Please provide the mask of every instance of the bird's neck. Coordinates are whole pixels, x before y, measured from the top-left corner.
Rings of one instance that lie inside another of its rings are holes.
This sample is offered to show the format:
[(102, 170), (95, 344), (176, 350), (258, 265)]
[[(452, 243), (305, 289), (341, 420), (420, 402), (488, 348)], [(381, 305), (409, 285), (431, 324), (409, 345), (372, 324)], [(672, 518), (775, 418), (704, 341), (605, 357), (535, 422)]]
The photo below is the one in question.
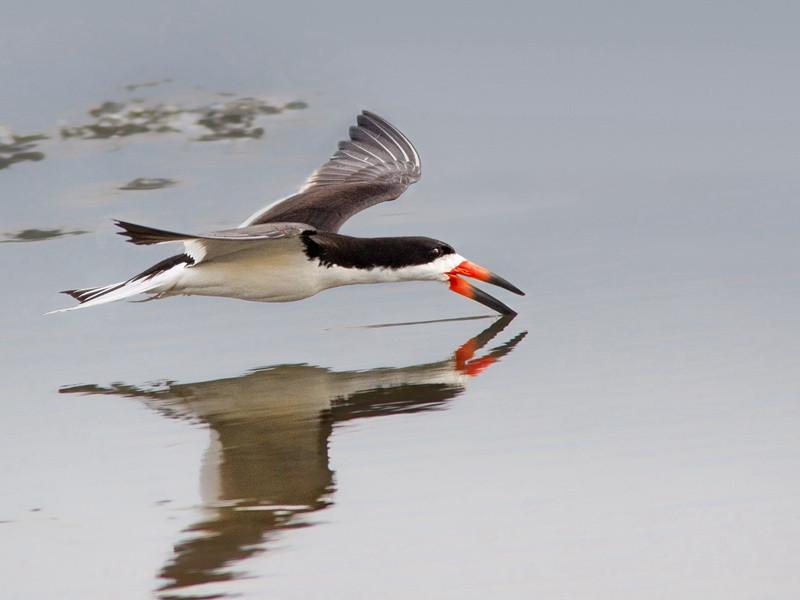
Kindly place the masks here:
[(413, 241), (415, 238), (403, 237), (361, 238), (326, 232), (320, 232), (303, 236), (306, 256), (312, 260), (318, 260), (323, 267), (339, 267), (365, 270), (380, 269), (389, 269), (398, 270), (406, 267), (424, 264), (429, 261), (430, 257), (417, 254)]
[(307, 258), (319, 266), (318, 277), (325, 288), (356, 284), (387, 283), (403, 281), (448, 281), (444, 273), (460, 264), (465, 259), (457, 254), (449, 254), (434, 260), (424, 260), (424, 256), (414, 256), (414, 243), (408, 244), (413, 238), (396, 237), (388, 238), (359, 238), (328, 233), (304, 236), (305, 247)]

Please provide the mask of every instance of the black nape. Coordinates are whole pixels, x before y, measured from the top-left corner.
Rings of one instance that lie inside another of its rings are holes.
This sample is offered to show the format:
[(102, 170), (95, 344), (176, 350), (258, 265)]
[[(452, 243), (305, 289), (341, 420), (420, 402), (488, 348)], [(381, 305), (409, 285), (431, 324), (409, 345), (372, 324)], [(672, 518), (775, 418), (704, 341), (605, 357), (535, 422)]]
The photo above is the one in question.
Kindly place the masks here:
[(317, 232), (302, 235), (306, 255), (310, 260), (315, 259), (319, 260), (321, 265), (327, 267), (335, 266), (363, 269), (384, 268), (399, 269), (405, 267), (430, 263), (441, 256), (455, 253), (450, 245), (435, 239), (424, 237), (357, 238), (328, 232)]

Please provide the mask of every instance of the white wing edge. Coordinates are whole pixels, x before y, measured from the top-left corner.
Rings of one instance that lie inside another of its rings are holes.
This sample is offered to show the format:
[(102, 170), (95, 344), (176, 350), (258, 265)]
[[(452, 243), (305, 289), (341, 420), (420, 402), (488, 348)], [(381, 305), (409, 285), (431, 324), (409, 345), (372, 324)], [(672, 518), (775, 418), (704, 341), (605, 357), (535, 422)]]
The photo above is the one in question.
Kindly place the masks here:
[(259, 218), (265, 214), (274, 207), (278, 205), (292, 197), (296, 195), (296, 193), (284, 197), (277, 200), (263, 208), (260, 209), (249, 217), (238, 226), (238, 228), (243, 228), (251, 225)]

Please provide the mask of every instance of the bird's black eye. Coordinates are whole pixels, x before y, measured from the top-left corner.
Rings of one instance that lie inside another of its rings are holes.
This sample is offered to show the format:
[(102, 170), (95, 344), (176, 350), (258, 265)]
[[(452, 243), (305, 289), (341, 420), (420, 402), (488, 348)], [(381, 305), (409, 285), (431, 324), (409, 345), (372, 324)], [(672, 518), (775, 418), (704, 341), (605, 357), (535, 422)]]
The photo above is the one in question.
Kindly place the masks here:
[(438, 247), (436, 247), (430, 250), (430, 252), (431, 256), (436, 257), (440, 256), (441, 252), (441, 249)]

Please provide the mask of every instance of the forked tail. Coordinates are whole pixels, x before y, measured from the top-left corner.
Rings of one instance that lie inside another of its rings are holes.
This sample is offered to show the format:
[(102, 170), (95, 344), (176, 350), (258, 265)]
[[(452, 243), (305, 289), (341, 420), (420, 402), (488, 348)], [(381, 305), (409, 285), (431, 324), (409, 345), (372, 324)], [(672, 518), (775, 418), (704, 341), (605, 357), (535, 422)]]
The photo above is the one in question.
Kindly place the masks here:
[(75, 299), (81, 304), (70, 308), (51, 311), (45, 314), (59, 313), (98, 305), (124, 299), (143, 293), (156, 293), (166, 291), (173, 285), (179, 271), (194, 263), (193, 259), (185, 254), (180, 254), (160, 262), (127, 281), (99, 287), (62, 291)]

